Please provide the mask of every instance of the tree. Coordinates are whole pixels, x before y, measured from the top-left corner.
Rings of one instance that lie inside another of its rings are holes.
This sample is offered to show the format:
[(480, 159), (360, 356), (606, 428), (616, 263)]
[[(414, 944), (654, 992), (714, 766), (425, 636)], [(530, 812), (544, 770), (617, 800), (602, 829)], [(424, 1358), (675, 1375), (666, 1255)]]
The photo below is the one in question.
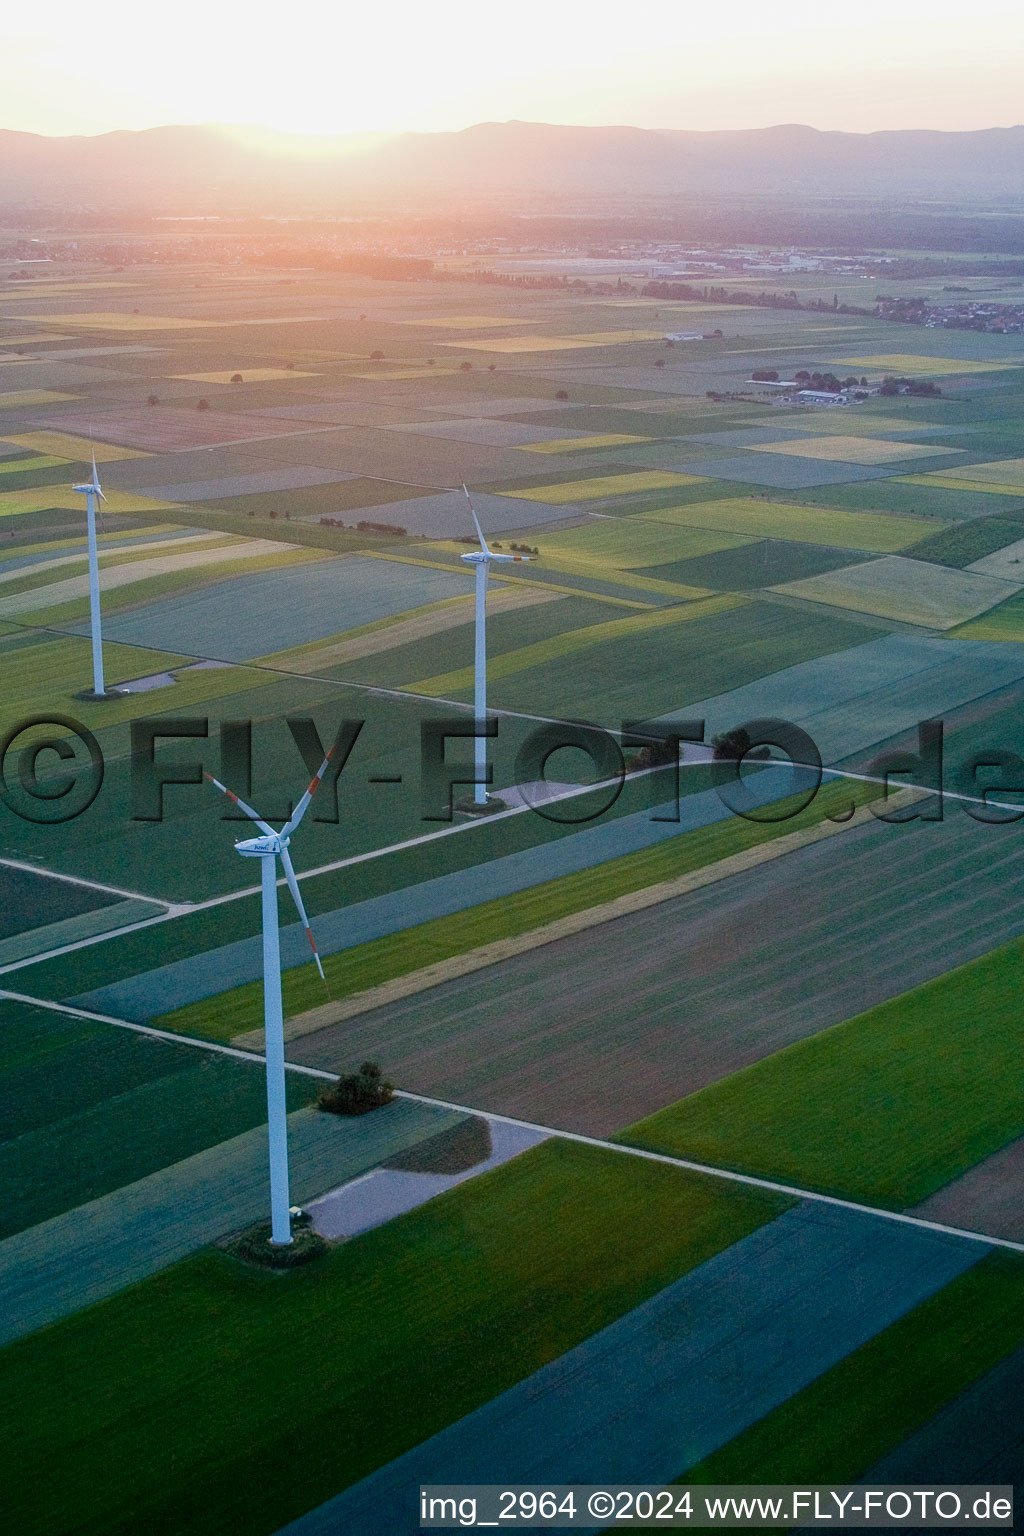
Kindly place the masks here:
[(369, 355), (369, 359), (372, 361), (379, 361), (384, 360), (384, 353), (380, 350), (374, 350)]
[(460, 370), (464, 372), (472, 371), (472, 363), (468, 361), (463, 361), (460, 365)]
[(155, 394), (151, 393), (147, 398), (147, 405), (151, 407), (159, 405), (159, 397)]
[(318, 1107), (327, 1112), (345, 1115), (358, 1115), (366, 1113), (389, 1103), (393, 1096), (393, 1086), (383, 1078), (381, 1068), (375, 1062), (365, 1061), (357, 1073), (339, 1077), (336, 1084), (331, 1088), (321, 1089), (318, 1098)]
[(236, 372), (231, 376), (230, 383), (233, 384), (240, 384), (244, 383), (242, 373)]
[(555, 398), (558, 400), (566, 401), (569, 399), (567, 390), (561, 389), (556, 392)]
[(665, 358), (659, 358), (655, 360), (655, 368), (665, 368)]
[(205, 411), (209, 409), (209, 403), (204, 397), (197, 402), (197, 410), (201, 411)]

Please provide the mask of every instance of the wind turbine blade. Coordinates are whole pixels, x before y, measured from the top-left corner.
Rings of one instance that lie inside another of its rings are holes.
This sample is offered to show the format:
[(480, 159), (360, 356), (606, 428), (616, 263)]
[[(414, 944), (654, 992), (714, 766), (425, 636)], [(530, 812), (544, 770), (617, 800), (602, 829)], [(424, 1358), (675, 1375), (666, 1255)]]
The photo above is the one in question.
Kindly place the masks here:
[(280, 855), (286, 879), (313, 954), (314, 960), (321, 978), (326, 984), (326, 980), (313, 933), (303, 904), (297, 880), (287, 847), (282, 847)]
[(298, 826), (327, 769), (334, 752), (334, 747), (332, 746), (296, 807), (290, 819), (281, 831), (281, 837), (285, 838)]
[(487, 546), (485, 538), (480, 525), (466, 484), (463, 482), (463, 488), (477, 535), (483, 552), (489, 554), (491, 553)]
[(277, 835), (271, 827), (259, 817), (255, 810), (248, 805), (209, 773), (204, 772), (204, 777), (233, 802), (247, 816), (256, 824), (265, 835), (273, 837)]

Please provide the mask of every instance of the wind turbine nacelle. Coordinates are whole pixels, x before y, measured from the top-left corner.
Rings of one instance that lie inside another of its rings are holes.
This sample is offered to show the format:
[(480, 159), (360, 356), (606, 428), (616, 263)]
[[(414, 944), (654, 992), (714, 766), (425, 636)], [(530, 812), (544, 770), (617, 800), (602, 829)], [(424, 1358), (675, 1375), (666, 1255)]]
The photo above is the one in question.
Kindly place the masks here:
[(89, 494), (100, 494), (100, 487), (92, 483), (87, 484), (81, 484), (73, 485), (72, 490), (78, 493)]
[(494, 558), (500, 558), (481, 551), (479, 552), (465, 553), (460, 556), (460, 560), (469, 564), (478, 565), (487, 563)]
[(284, 847), (288, 845), (288, 839), (283, 839), (277, 835), (272, 836), (262, 836), (235, 843), (235, 849), (240, 855), (248, 857), (265, 857), (269, 855), (279, 855)]

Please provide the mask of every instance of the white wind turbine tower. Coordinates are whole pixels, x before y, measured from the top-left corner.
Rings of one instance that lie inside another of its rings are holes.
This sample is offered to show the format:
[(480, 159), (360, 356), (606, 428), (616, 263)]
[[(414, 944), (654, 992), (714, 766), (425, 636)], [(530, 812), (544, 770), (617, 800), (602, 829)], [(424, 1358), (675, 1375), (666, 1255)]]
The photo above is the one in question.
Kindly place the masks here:
[(487, 752), (486, 739), (480, 734), (486, 721), (486, 596), (489, 567), (492, 562), (501, 563), (529, 562), (529, 556), (496, 553), (488, 547), (476, 514), (467, 486), (463, 481), (463, 488), (480, 545), (480, 551), (461, 555), (461, 561), (475, 566), (476, 581), (475, 594), (475, 667), (474, 710), (477, 733), (475, 740), (475, 771), (474, 802), (477, 807), (486, 807), (488, 800), (486, 783)]
[(277, 873), (278, 857), (322, 979), (324, 974), (313, 934), (306, 914), (288, 850), (290, 837), (301, 821), (333, 755), (333, 746), (284, 827), (276, 833), (255, 811), (209, 773), (203, 775), (258, 825), (262, 836), (237, 842), (234, 847), (241, 856), (261, 859), (264, 1001), (271, 1202), (271, 1242), (278, 1246), (292, 1243), (287, 1142), (287, 1117)]
[(96, 523), (97, 515), (97, 502), (106, 500), (99, 485), (94, 451), (92, 461), (92, 478), (90, 482), (74, 485), (72, 490), (86, 495), (89, 588), (93, 676), (93, 695), (98, 698), (108, 697), (104, 682)]

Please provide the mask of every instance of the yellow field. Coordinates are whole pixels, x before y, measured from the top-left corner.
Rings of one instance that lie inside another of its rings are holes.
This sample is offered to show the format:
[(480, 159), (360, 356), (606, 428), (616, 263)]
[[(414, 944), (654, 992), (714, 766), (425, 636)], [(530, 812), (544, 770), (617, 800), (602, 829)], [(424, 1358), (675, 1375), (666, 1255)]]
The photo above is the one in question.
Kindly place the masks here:
[(836, 363), (857, 368), (888, 369), (900, 374), (962, 374), (1002, 370), (1019, 366), (1017, 362), (981, 362), (907, 354), (884, 354), (858, 357), (838, 358)]
[(25, 335), (7, 336), (0, 336), (0, 347), (8, 347), (43, 342), (57, 342), (77, 339), (67, 335), (39, 332)]
[[(893, 477), (897, 483), (918, 485), (934, 489), (941, 489), (966, 493), (982, 493), (1015, 496), (1019, 498), (1022, 494), (1021, 484), (1000, 484), (986, 481), (962, 480), (944, 476), (940, 477), (936, 471), (926, 475)], [(963, 466), (965, 471), (974, 466)]]
[(132, 313), (89, 311), (54, 315), (29, 315), (20, 317), (40, 324), (50, 322), (57, 326), (71, 326), (79, 329), (90, 330), (135, 332), (140, 331), (179, 330), (213, 327), (221, 323), (191, 318), (151, 316)]
[(547, 336), (529, 335), (488, 339), (466, 339), (456, 342), (441, 342), (442, 346), (464, 349), (472, 349), (502, 353), (538, 352), (607, 346), (638, 341), (662, 340), (664, 336), (664, 331), (637, 330), (587, 333), (576, 336)]
[(633, 435), (611, 433), (586, 437), (549, 440), (545, 442), (529, 445), (523, 445), (523, 451), (545, 454), (556, 454), (651, 441), (648, 437)]
[(0, 460), (0, 475), (23, 472), (29, 470), (34, 471), (58, 466), (68, 463), (66, 458), (44, 455), (36, 458), (22, 458), (10, 460)]
[[(52, 508), (81, 510), (84, 506), (84, 496), (71, 491), (70, 486), (38, 487), (27, 491), (13, 491), (0, 494), (0, 517), (20, 515)], [(112, 490), (106, 493), (107, 499), (103, 510), (106, 515), (141, 513), (168, 510), (175, 504), (127, 492)]]
[(23, 299), (44, 298), (97, 290), (123, 289), (133, 286), (130, 282), (107, 280), (42, 284), (24, 283), (16, 287), (4, 290), (0, 295), (0, 304), (13, 299)]
[(208, 372), (180, 374), (167, 376), (176, 379), (207, 383), (230, 384), (235, 373), (241, 373), (244, 383), (282, 380), (294, 378), (321, 377), (316, 373), (310, 373), (278, 368), (252, 368), (238, 367)]
[(142, 451), (120, 447), (99, 442), (93, 443), (90, 439), (56, 431), (36, 431), (27, 433), (9, 435), (5, 440), (43, 454), (56, 455), (63, 459), (89, 461), (94, 452), (97, 464), (150, 456)]
[(949, 449), (887, 440), (837, 435), (824, 435), (770, 444), (752, 445), (755, 451), (868, 465), (950, 453)]
[(511, 316), (500, 317), (473, 315), (462, 315), (427, 318), (402, 319), (396, 323), (424, 328), (439, 328), (462, 329), (487, 328), (524, 323)]
[(1006, 486), (1013, 485), (1024, 489), (1024, 457), (986, 462), (981, 464), (962, 465), (946, 471), (940, 470), (930, 472), (932, 476), (965, 480), (976, 482), (992, 482)]
[[(865, 512), (852, 512), (740, 498), (730, 498), (647, 513), (645, 519), (683, 524), (690, 527), (711, 528), (738, 534), (828, 545), (891, 554), (916, 542), (922, 537), (924, 524), (916, 520)], [(944, 520), (928, 519), (926, 531), (937, 532), (949, 525)]]
[(508, 496), (556, 505), (575, 501), (590, 500), (701, 483), (707, 478), (666, 471), (639, 471), (611, 476), (604, 476), (505, 492)]
[(56, 391), (36, 390), (25, 390), (0, 393), (0, 410), (9, 408), (37, 406), (74, 400), (81, 397)]
[(352, 373), (346, 376), (361, 379), (395, 381), (453, 375), (459, 371), (452, 366), (430, 367), (423, 365), (412, 365), (401, 368), (381, 369), (372, 371)]

